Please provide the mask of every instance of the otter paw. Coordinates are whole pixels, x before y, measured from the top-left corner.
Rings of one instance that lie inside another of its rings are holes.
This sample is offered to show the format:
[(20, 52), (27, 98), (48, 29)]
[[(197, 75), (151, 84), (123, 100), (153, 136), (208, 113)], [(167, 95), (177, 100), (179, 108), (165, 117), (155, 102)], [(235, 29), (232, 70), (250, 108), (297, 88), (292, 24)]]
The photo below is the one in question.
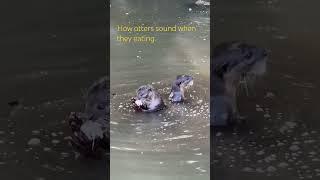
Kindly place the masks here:
[[(69, 125), (72, 131), (71, 139), (70, 142), (73, 148), (77, 151), (82, 155), (86, 157), (97, 158), (101, 158), (106, 152), (109, 146), (109, 140), (104, 133), (102, 136), (100, 131), (95, 131), (88, 135), (88, 131), (83, 131), (83, 125), (88, 123), (84, 123), (86, 119), (83, 113), (73, 113), (75, 112), (71, 113), (68, 119)], [(85, 130), (89, 130), (91, 129), (95, 130), (97, 128), (93, 128), (90, 126)]]
[(83, 124), (84, 116), (83, 117), (82, 113), (71, 112), (68, 118), (68, 122), (70, 129), (71, 127), (72, 132), (79, 131), (82, 124)]
[(81, 131), (79, 131), (73, 133), (71, 141), (70, 141), (73, 148), (85, 157), (96, 158), (102, 158), (102, 156), (106, 153), (109, 146), (109, 141), (107, 137), (105, 136), (102, 138), (97, 138), (93, 140), (88, 139), (86, 135)]
[(137, 106), (142, 106), (143, 104), (144, 103), (140, 100), (136, 100), (135, 103)]

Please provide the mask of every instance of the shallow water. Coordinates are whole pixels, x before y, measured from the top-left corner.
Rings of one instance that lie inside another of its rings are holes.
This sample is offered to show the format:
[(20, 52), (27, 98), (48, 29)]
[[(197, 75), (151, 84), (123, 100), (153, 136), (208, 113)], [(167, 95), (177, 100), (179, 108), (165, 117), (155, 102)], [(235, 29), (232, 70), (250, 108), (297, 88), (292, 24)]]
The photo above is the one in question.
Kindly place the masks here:
[[(111, 92), (112, 96), (111, 101), (111, 179), (118, 180), (127, 178), (136, 179), (209, 179), (209, 107), (209, 50), (209, 10), (194, 7), (191, 2), (178, 0), (174, 1), (146, 1), (111, 1)], [(173, 33), (161, 33), (155, 34), (157, 41), (153, 44), (124, 44), (116, 41), (116, 36), (120, 33), (115, 30), (115, 25), (132, 24), (179, 25), (191, 23), (197, 27), (197, 32)], [(164, 110), (154, 113), (135, 113), (130, 106), (130, 99), (135, 96), (135, 92), (138, 87), (145, 84), (152, 84), (160, 93), (168, 107)], [(194, 76), (194, 85), (187, 92), (187, 100), (183, 104), (173, 105), (168, 100), (171, 84), (178, 74), (188, 74)]]
[(228, 0), (216, 2), (215, 15), (214, 44), (230, 40), (244, 40), (271, 50), (271, 57), (267, 69), (267, 74), (257, 80), (248, 97), (244, 91), (240, 94), (239, 105), (242, 115), (247, 117), (247, 124), (233, 129), (215, 129), (213, 141), (214, 149), (213, 178), (227, 180), (236, 179), (316, 179), (320, 176), (319, 143), (319, 115), (318, 111), (319, 103), (319, 82), (317, 69), (319, 65), (317, 49), (320, 25), (313, 20), (319, 16), (315, 7), (320, 6), (318, 1), (309, 1), (305, 3), (298, 1), (242, 1)]

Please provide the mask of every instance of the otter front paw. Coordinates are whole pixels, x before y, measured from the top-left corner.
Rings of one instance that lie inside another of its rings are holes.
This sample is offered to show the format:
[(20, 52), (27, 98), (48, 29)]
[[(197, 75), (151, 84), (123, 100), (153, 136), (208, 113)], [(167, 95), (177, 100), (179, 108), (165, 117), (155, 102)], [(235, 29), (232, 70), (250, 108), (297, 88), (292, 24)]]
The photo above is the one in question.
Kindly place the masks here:
[(140, 100), (136, 100), (135, 103), (137, 106), (142, 106), (143, 104), (144, 103)]
[[(74, 148), (81, 154), (86, 157), (99, 158), (101, 158), (106, 152), (109, 142), (109, 140), (104, 133), (102, 134), (100, 129), (96, 129), (95, 123), (87, 121), (86, 116), (85, 117), (83, 113), (76, 113), (72, 112), (68, 118), (69, 124), (70, 129), (71, 127), (72, 133), (72, 138), (70, 142), (73, 147)], [(85, 126), (89, 128), (84, 128)]]

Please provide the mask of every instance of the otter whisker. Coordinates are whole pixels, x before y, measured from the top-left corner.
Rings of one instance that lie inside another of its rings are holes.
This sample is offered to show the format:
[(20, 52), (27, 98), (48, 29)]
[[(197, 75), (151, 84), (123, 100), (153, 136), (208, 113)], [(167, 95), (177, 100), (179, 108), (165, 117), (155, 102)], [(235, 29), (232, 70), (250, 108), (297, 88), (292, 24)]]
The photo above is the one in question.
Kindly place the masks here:
[[(264, 48), (260, 48), (249, 44), (236, 41), (219, 44), (214, 50), (213, 63), (211, 63), (212, 75), (214, 80), (212, 84), (213, 104), (213, 112), (214, 116), (213, 121), (213, 125), (224, 126), (234, 122), (235, 119), (238, 119), (239, 114), (237, 106), (237, 96), (243, 89), (248, 97), (250, 95), (255, 95), (255, 91), (250, 89), (252, 84), (255, 80), (256, 76), (265, 74), (266, 68), (266, 63), (268, 56), (268, 52)], [(237, 91), (239, 87), (241, 90)]]
[(93, 137), (92, 144), (92, 150), (94, 150), (95, 140)]
[(245, 90), (247, 96), (249, 96), (249, 93), (248, 82), (246, 78), (246, 76), (242, 76), (241, 80), (240, 81), (241, 88), (242, 86)]

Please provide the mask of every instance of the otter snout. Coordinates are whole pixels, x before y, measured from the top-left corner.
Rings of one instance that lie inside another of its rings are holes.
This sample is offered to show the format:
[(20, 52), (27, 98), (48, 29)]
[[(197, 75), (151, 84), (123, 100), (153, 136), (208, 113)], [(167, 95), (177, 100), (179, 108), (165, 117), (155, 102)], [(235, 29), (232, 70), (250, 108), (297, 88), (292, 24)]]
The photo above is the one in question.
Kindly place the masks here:
[(169, 96), (169, 100), (174, 103), (181, 102), (185, 99), (185, 95), (184, 94), (186, 89), (193, 85), (193, 77), (189, 75), (178, 75), (172, 85), (171, 91)]

